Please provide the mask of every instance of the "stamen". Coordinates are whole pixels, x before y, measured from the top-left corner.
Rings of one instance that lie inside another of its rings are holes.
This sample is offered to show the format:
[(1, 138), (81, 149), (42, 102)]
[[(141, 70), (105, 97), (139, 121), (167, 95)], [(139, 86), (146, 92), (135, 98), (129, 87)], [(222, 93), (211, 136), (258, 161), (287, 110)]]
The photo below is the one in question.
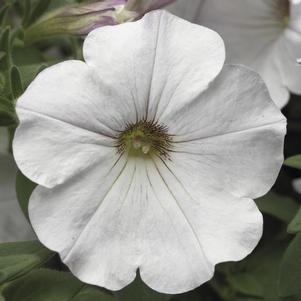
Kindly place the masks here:
[(131, 123), (127, 124), (125, 129), (118, 138), (118, 152), (121, 153), (126, 152), (130, 155), (137, 156), (146, 156), (157, 155), (161, 157), (168, 158), (170, 149), (171, 149), (172, 139), (168, 132), (168, 128), (164, 125), (162, 125), (156, 122), (150, 121), (144, 119), (135, 123)]

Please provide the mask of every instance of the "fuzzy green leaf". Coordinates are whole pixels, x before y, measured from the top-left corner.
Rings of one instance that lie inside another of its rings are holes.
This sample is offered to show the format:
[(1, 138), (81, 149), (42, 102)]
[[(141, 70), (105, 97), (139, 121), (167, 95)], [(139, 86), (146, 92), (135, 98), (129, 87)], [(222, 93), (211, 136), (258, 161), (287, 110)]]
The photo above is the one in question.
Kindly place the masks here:
[(6, 27), (2, 32), (0, 36), (0, 51), (5, 53), (5, 55), (0, 61), (0, 71), (5, 72), (5, 71), (8, 72), (10, 68), (11, 64), (11, 32), (10, 27)]
[(288, 223), (292, 220), (296, 213), (299, 207), (297, 203), (292, 199), (288, 197), (284, 196), (281, 196), (273, 192), (269, 192), (267, 195), (256, 200), (255, 201), (261, 212), (268, 214), (286, 223)]
[(301, 169), (301, 155), (297, 155), (292, 157), (291, 157), (285, 160), (284, 164), (287, 166), (292, 167), (297, 169)]
[(29, 21), (31, 12), (31, 1), (29, 0), (22, 0), (24, 1), (20, 1), (22, 9), (22, 24), (24, 27), (28, 26)]
[(19, 70), (16, 66), (12, 66), (11, 70), (10, 71), (11, 89), (11, 92), (15, 101), (23, 92), (23, 88), (20, 71)]
[(2, 25), (4, 23), (6, 15), (7, 15), (8, 10), (10, 6), (9, 4), (5, 4), (7, 5), (3, 5), (0, 9), (0, 25)]
[(288, 226), (288, 233), (290, 233), (294, 234), (300, 232), (301, 232), (301, 209), (300, 207), (296, 215)]
[(238, 273), (236, 274), (232, 273), (234, 274), (229, 274), (227, 278), (228, 283), (238, 292), (251, 296), (259, 297), (263, 297), (264, 295), (264, 290), (262, 285), (256, 278), (256, 277), (251, 274), (245, 273)]
[(14, 104), (9, 99), (0, 96), (0, 126), (9, 126), (16, 125), (17, 123), (17, 118), (15, 112)]
[(29, 25), (35, 22), (47, 9), (51, 1), (52, 0), (39, 0), (36, 5), (32, 10), (32, 12), (29, 18), (28, 23)]
[(0, 51), (0, 61), (5, 58), (6, 54), (4, 51)]
[(248, 257), (244, 260), (244, 264), (243, 271), (253, 276), (256, 281), (262, 286), (264, 295), (263, 300), (266, 301), (281, 301), (278, 290), (278, 277), (280, 268), (280, 264), (285, 250), (286, 244), (282, 242), (276, 241), (270, 241), (268, 244), (259, 248)]
[(26, 242), (6, 243), (0, 244), (0, 285), (6, 282), (8, 282), (20, 277), (32, 270), (41, 266), (55, 256), (55, 253), (54, 253), (42, 246), (39, 242), (35, 241), (28, 241)]
[(290, 244), (285, 253), (281, 265), (280, 272), (279, 287), (280, 295), (284, 297), (296, 295), (301, 293), (301, 238), (301, 234), (297, 234), (296, 236)]
[(6, 301), (84, 301), (114, 301), (114, 298), (106, 293), (95, 287), (90, 286), (81, 282), (70, 273), (44, 269), (39, 269), (32, 272), (9, 285), (2, 291)]

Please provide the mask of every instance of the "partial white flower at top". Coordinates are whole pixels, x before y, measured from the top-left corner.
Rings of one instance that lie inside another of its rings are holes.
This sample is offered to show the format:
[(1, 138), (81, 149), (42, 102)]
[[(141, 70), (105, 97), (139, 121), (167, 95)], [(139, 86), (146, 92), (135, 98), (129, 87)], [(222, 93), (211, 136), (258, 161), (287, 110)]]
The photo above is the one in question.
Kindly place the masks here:
[[(169, 9), (178, 15), (196, 23), (204, 25), (217, 31), (224, 39), (226, 45), (228, 62), (243, 64), (250, 67), (260, 73), (268, 86), (271, 96), (280, 109), (285, 106), (289, 99), (289, 91), (297, 94), (301, 94), (301, 69), (296, 60), (301, 57), (301, 0), (203, 0), (179, 0)], [(198, 6), (199, 10), (187, 14), (187, 6)]]
[(193, 289), (211, 278), (214, 272), (214, 265), (220, 262), (241, 260), (255, 248), (262, 234), (262, 216), (252, 199), (265, 194), (273, 185), (283, 160), (283, 142), (286, 129), (286, 120), (272, 101), (264, 84), (257, 74), (241, 66), (224, 66), (225, 52), (223, 42), (219, 35), (209, 29), (193, 24), (162, 11), (148, 13), (141, 21), (97, 29), (88, 35), (83, 48), (85, 62), (71, 60), (53, 66), (40, 73), (17, 103), (17, 111), (20, 121), (14, 140), (14, 156), (23, 173), (39, 184), (30, 199), (29, 209), (31, 222), (40, 240), (49, 248), (59, 253), (63, 261), (78, 278), (85, 282), (115, 290), (121, 289), (134, 280), (138, 269), (144, 282), (156, 291), (175, 294)]

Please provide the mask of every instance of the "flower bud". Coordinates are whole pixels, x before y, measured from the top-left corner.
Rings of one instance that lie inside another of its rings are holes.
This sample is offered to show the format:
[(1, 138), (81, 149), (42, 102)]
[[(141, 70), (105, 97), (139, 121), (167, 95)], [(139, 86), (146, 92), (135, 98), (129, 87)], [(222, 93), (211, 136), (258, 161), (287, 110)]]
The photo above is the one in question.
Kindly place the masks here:
[(44, 38), (48, 38), (54, 36), (63, 35), (67, 34), (84, 36), (94, 29), (102, 26), (111, 25), (116, 25), (122, 23), (136, 20), (140, 18), (146, 13), (152, 10), (155, 10), (175, 1), (176, 0), (105, 0), (89, 3), (84, 3), (76, 5), (69, 5), (44, 15), (35, 23), (25, 30), (25, 42), (32, 43)]

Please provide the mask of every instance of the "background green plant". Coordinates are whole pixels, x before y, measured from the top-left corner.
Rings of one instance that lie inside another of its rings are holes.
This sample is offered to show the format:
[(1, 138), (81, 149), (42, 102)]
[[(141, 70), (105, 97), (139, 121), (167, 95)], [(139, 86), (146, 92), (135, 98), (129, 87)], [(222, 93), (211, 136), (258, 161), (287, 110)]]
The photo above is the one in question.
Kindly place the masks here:
[[(146, 287), (138, 277), (136, 281), (124, 290), (114, 293), (85, 284), (76, 279), (61, 262), (58, 255), (44, 247), (38, 241), (0, 244), (0, 301), (115, 301), (148, 301), (152, 300), (195, 301), (223, 301), (301, 301), (301, 212), (300, 208), (301, 196), (292, 188), (292, 180), (301, 176), (301, 142), (301, 97), (292, 96), (289, 105), (283, 110), (288, 120), (288, 134), (286, 138), (285, 151), (286, 162), (272, 191), (262, 198), (255, 201), (264, 215), (264, 232), (262, 240), (254, 252), (243, 261), (236, 263), (226, 263), (218, 265), (213, 279), (194, 291), (183, 295), (172, 296), (159, 294)], [(68, 0), (8, 0), (0, 2), (0, 126), (7, 128), (12, 138), (18, 121), (15, 111), (15, 104), (19, 96), (41, 70), (51, 65), (70, 58), (82, 59), (81, 49), (82, 37), (63, 36), (37, 41), (33, 44), (28, 41), (24, 42), (24, 31), (46, 12), (59, 7), (84, 1)], [(24, 215), (28, 216), (27, 208), (30, 195), (36, 185), (19, 172), (16, 181), (17, 196)]]

